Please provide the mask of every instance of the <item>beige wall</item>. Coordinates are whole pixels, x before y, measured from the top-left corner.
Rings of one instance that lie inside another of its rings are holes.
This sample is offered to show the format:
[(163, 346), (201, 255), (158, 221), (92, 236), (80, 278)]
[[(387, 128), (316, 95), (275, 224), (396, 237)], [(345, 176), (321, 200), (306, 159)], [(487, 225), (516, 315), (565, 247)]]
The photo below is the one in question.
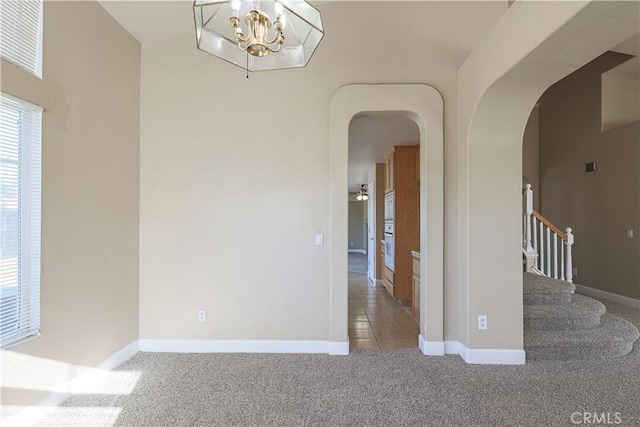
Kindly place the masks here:
[[(193, 31), (144, 46), (142, 55), (141, 146), (141, 338), (328, 340), (329, 316), (330, 243), (327, 238), (324, 247), (314, 246), (314, 233), (329, 233), (329, 185), (332, 172), (329, 168), (329, 106), (333, 93), (346, 83), (425, 82), (437, 87), (445, 98), (446, 152), (456, 151), (456, 70), (470, 51), (464, 47), (486, 32), (506, 7), (506, 3), (448, 2), (328, 2), (318, 4), (328, 33), (306, 69), (251, 74), (247, 80), (243, 71), (195, 49)], [(394, 31), (373, 32), (368, 43), (385, 53), (385, 58), (363, 51), (359, 42), (348, 43), (368, 33), (369, 22), (387, 22)], [(448, 175), (446, 191), (455, 192), (456, 169), (453, 157), (445, 165)], [(270, 107), (256, 112), (246, 106), (257, 95)], [(209, 309), (208, 322), (197, 322), (197, 309)], [(449, 217), (455, 216), (455, 197), (447, 198)], [(368, 20), (353, 20), (366, 7)], [(454, 246), (447, 269), (454, 273)], [(415, 44), (396, 44), (398, 39), (417, 40)], [(452, 234), (454, 223), (448, 223), (446, 232)], [(421, 55), (416, 55), (414, 45), (421, 45)], [(454, 274), (450, 274), (451, 286), (456, 286)], [(458, 309), (454, 300), (451, 311)]]
[[(631, 36), (638, 28), (637, 4), (629, 2), (548, 2), (523, 1), (514, 3), (461, 66), (458, 75), (458, 115), (460, 142), (457, 153), (458, 177), (458, 232), (460, 305), (460, 339), (469, 348), (521, 349), (523, 345), (522, 296), (521, 221), (522, 140), (524, 129), (532, 108), (545, 89), (608, 49)], [(488, 330), (477, 330), (477, 315), (488, 315)]]
[(2, 405), (23, 405), (31, 403), (72, 377), (84, 366), (93, 366), (138, 338), (139, 93), (140, 45), (96, 2), (44, 2), (44, 35), (43, 80), (38, 79), (2, 59), (2, 91), (44, 107), (43, 122), (41, 336), (3, 353), (3, 368), (12, 367), (3, 374)]
[(601, 92), (602, 96), (601, 110), (602, 118), (602, 132), (635, 122), (640, 120), (640, 81), (611, 74), (602, 74), (602, 88)]
[(534, 209), (538, 210), (539, 200), (539, 177), (538, 179), (539, 169), (539, 109), (537, 103), (530, 115), (525, 128), (523, 140), (522, 159), (523, 188), (527, 182), (531, 184), (534, 196)]
[(367, 203), (359, 201), (350, 201), (348, 211), (348, 228), (349, 250), (361, 250), (365, 249), (364, 244), (364, 226), (365, 222), (364, 213)]
[[(575, 235), (574, 256), (574, 267), (578, 269), (578, 275), (573, 278), (576, 283), (633, 298), (640, 298), (640, 175), (640, 121), (605, 132), (600, 132), (601, 96), (601, 73), (625, 60), (625, 55), (609, 52), (551, 87), (540, 100), (540, 157), (541, 213), (559, 227), (572, 227)], [(597, 171), (585, 174), (585, 162), (597, 161)], [(632, 240), (625, 236), (628, 229), (634, 229), (635, 236)]]

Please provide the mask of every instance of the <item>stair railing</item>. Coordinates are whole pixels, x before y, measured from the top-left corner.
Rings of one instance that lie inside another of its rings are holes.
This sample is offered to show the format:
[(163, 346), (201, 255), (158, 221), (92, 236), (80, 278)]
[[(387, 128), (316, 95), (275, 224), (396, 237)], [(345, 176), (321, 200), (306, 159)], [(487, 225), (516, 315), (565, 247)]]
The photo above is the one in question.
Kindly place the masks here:
[(539, 213), (533, 209), (533, 192), (529, 183), (525, 189), (525, 212), (523, 220), (523, 252), (526, 262), (526, 270), (565, 281), (573, 282), (572, 249), (575, 240), (570, 227), (564, 233)]

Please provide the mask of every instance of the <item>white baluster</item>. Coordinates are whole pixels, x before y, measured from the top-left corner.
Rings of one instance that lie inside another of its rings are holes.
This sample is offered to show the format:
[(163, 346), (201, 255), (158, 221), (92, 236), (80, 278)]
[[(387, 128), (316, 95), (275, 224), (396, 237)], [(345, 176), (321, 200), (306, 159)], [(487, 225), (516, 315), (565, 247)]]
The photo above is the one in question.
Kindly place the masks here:
[(546, 248), (546, 262), (547, 260), (545, 274), (550, 277), (551, 275), (551, 231), (547, 226), (546, 229), (546, 234), (545, 238)]
[(539, 256), (538, 257), (539, 253), (538, 248), (539, 246), (537, 242), (537, 230), (536, 223), (537, 219), (534, 215), (532, 218), (532, 228), (533, 236), (532, 238), (533, 250), (536, 255), (535, 259), (534, 260), (534, 267), (539, 268), (538, 260)]
[(560, 258), (561, 256), (560, 267), (561, 271), (560, 276), (560, 280), (565, 280), (565, 260), (564, 251), (565, 253), (564, 246), (564, 240), (562, 240), (560, 244)]
[(553, 277), (558, 280), (558, 236), (554, 231), (553, 236), (553, 250), (554, 254), (553, 259)]
[(540, 262), (539, 269), (544, 273), (545, 260), (544, 241), (544, 225), (541, 220), (540, 222), (539, 220), (539, 244)]
[(572, 252), (572, 247), (574, 243), (574, 236), (571, 228), (566, 228), (567, 239), (565, 243), (567, 253), (566, 256), (566, 281), (572, 283), (573, 281)]

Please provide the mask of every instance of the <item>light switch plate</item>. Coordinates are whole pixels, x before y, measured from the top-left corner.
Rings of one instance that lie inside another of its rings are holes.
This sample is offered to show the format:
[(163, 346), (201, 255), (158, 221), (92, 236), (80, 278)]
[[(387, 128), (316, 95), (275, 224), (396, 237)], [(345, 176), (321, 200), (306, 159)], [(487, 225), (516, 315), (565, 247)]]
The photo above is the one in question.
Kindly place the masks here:
[(632, 239), (634, 238), (634, 230), (632, 229), (628, 229), (627, 232), (627, 238)]
[(315, 237), (315, 245), (318, 246), (323, 246), (324, 242), (324, 238), (323, 234), (316, 234)]

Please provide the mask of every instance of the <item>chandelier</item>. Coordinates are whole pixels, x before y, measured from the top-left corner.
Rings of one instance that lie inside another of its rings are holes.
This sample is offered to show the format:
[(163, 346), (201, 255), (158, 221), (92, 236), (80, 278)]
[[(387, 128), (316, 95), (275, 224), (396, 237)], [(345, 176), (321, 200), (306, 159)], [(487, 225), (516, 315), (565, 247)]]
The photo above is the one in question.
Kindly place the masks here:
[(248, 71), (259, 71), (301, 67), (305, 67), (324, 35), (320, 12), (304, 0), (268, 0), (264, 1), (246, 0), (196, 0), (193, 5), (198, 48)]
[(356, 199), (358, 201), (365, 201), (369, 198), (367, 190), (364, 187), (366, 186), (362, 185), (361, 186), (361, 187), (357, 194)]

